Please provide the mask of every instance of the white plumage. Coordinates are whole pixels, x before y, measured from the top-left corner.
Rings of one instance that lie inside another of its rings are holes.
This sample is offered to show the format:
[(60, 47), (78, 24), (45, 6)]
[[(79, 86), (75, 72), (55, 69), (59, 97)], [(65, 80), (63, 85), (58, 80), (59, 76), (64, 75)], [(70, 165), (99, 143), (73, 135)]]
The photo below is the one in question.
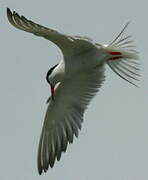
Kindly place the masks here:
[(83, 121), (84, 112), (93, 97), (95, 96), (105, 79), (105, 65), (108, 64), (112, 70), (122, 78), (134, 85), (139, 76), (138, 58), (137, 53), (133, 48), (131, 36), (123, 37), (123, 34), (128, 24), (128, 22), (126, 25), (117, 37), (108, 45), (103, 45), (93, 42), (90, 38), (77, 36), (70, 36), (59, 33), (51, 29), (42, 26), (27, 19), (23, 16), (19, 16), (16, 12), (11, 13), (10, 9), (7, 9), (7, 15), (10, 23), (17, 28), (21, 30), (35, 34), (53, 42), (62, 50), (64, 59), (57, 65), (56, 65), (49, 70), (46, 78), (51, 87), (52, 96), (48, 100), (48, 106), (42, 130), (38, 152), (38, 170), (40, 174), (47, 171), (49, 165), (53, 167), (55, 160), (60, 160), (61, 153), (66, 151), (67, 144), (73, 142), (74, 135), (77, 137)]

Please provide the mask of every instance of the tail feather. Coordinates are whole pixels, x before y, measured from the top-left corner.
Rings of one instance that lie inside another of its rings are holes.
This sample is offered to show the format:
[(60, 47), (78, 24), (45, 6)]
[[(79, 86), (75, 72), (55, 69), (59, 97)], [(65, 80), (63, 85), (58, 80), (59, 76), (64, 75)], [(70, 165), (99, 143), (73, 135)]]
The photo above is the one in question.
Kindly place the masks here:
[[(132, 78), (131, 77), (133, 76), (129, 77), (129, 75), (127, 73), (123, 72), (120, 70), (119, 69), (119, 68), (114, 66), (113, 64), (108, 64), (111, 69), (120, 77), (131, 84), (137, 87), (139, 86), (137, 84), (133, 82)], [(137, 79), (136, 78), (136, 80), (137, 80)]]
[(123, 79), (136, 86), (137, 86), (137, 81), (139, 81), (140, 73), (140, 71), (139, 64), (140, 66), (138, 53), (134, 48), (136, 47), (133, 44), (134, 41), (132, 40), (130, 35), (128, 36), (123, 37), (125, 30), (129, 24), (130, 23), (127, 23), (119, 34), (106, 48), (107, 49), (110, 51), (120, 52), (122, 54), (122, 58), (121, 58), (114, 60), (108, 60), (107, 63), (112, 70), (119, 76)]

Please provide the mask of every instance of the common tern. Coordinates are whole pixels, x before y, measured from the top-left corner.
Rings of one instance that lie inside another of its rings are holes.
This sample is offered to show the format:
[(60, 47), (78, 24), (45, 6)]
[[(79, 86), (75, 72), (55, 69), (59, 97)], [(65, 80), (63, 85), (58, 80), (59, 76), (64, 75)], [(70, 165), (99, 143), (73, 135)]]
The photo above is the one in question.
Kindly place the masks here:
[(105, 66), (106, 64), (118, 75), (123, 79), (136, 86), (136, 83), (139, 79), (139, 70), (138, 53), (134, 50), (133, 41), (131, 40), (131, 36), (124, 36), (124, 32), (129, 23), (127, 23), (117, 37), (109, 44), (105, 45), (96, 43), (91, 39), (87, 37), (77, 36), (71, 36), (60, 33), (54, 30), (40, 25), (29, 20), (23, 16), (18, 15), (14, 10), (13, 14), (8, 7), (7, 10), (8, 21), (15, 27), (21, 30), (35, 34), (53, 42), (60, 48), (63, 54), (63, 60), (54, 66), (47, 72), (46, 79), (51, 89), (51, 97), (47, 100), (48, 106), (45, 118), (39, 143), (38, 154), (38, 170), (39, 174), (47, 171), (49, 166), (53, 167), (56, 159), (59, 161), (61, 157), (61, 153), (66, 151), (67, 145), (73, 142), (74, 135), (77, 137), (83, 121), (83, 115), (93, 97), (95, 96), (105, 79)]

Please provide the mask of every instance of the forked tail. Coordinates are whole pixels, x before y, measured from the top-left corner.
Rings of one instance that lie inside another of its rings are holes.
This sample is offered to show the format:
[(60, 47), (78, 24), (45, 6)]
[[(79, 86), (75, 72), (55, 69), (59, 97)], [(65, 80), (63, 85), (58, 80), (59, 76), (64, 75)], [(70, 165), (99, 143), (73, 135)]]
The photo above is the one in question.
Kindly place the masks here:
[(114, 40), (108, 45), (104, 45), (104, 47), (109, 53), (111, 55), (107, 62), (107, 63), (113, 71), (123, 79), (136, 86), (137, 86), (137, 81), (139, 81), (140, 73), (139, 74), (140, 69), (139, 66), (140, 64), (138, 60), (139, 59), (138, 54), (138, 52), (134, 49), (135, 47), (133, 44), (133, 39), (132, 41), (131, 36), (124, 36), (125, 29), (126, 29), (129, 24), (130, 23), (127, 23), (122, 30)]

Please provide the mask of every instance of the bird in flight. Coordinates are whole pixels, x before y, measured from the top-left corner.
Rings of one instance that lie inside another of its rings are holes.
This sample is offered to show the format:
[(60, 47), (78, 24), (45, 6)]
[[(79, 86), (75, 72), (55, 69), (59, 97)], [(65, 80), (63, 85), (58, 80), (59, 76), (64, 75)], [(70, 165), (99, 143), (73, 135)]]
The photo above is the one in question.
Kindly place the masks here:
[(138, 53), (134, 49), (133, 41), (131, 40), (131, 36), (124, 36), (124, 33), (129, 23), (127, 23), (115, 39), (110, 43), (106, 45), (97, 43), (87, 37), (66, 35), (33, 22), (15, 12), (10, 12), (12, 11), (7, 7), (7, 14), (9, 22), (15, 27), (21, 30), (35, 34), (53, 42), (60, 48), (63, 54), (63, 60), (51, 68), (47, 73), (46, 78), (51, 90), (51, 97), (47, 99), (48, 106), (45, 117), (38, 148), (38, 170), (39, 174), (47, 171), (49, 166), (54, 167), (55, 160), (59, 161), (61, 157), (61, 153), (66, 151), (68, 143), (73, 143), (74, 136), (78, 137), (79, 130), (81, 129), (81, 125), (83, 121), (83, 115), (93, 97), (95, 96), (105, 79), (105, 67), (106, 63), (119, 77), (136, 86), (138, 85), (136, 83), (139, 79), (139, 70)]

